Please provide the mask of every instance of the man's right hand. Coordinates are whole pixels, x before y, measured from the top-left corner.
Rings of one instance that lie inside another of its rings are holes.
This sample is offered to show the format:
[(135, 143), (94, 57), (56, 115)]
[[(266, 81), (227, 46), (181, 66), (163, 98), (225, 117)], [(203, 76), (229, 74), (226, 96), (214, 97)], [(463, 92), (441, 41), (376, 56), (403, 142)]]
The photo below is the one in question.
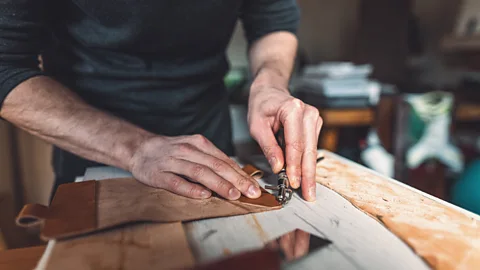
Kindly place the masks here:
[(130, 170), (135, 178), (141, 182), (153, 187), (162, 188), (183, 196), (200, 199), (211, 197), (212, 191), (229, 200), (236, 200), (242, 194), (250, 198), (258, 198), (261, 194), (258, 182), (245, 173), (236, 163), (204, 137), (200, 135), (174, 137), (156, 136), (147, 139), (139, 146), (130, 163)]

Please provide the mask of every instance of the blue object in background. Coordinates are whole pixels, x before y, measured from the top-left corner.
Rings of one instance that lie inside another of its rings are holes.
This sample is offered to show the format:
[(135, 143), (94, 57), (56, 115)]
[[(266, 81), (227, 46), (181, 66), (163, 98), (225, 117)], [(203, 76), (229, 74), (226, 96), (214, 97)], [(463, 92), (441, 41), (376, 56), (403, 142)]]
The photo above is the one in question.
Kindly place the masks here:
[(452, 190), (452, 203), (456, 205), (466, 209), (477, 214), (480, 214), (480, 159), (476, 159), (468, 165), (464, 172), (459, 179), (455, 184)]

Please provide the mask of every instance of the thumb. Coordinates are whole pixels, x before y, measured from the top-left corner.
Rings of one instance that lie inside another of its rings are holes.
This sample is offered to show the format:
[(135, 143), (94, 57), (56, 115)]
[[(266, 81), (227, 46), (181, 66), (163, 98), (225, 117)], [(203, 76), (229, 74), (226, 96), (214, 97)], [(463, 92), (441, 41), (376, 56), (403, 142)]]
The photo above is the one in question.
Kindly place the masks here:
[(260, 126), (252, 127), (251, 132), (253, 138), (257, 141), (261, 148), (263, 153), (267, 159), (274, 173), (278, 173), (283, 167), (284, 163), (284, 157), (282, 149), (279, 146), (272, 130), (269, 126), (265, 125)]

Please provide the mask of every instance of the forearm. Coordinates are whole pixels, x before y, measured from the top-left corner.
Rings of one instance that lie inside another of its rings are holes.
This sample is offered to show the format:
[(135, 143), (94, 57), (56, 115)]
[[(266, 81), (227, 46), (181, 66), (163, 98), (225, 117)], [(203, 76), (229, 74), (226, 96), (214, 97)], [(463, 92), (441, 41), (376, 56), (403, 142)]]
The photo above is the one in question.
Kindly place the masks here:
[(30, 79), (18, 85), (7, 97), (0, 112), (2, 117), (22, 129), (64, 149), (87, 159), (128, 170), (130, 169), (130, 161), (135, 151), (142, 142), (153, 135), (129, 123), (90, 106), (70, 90), (52, 79), (42, 76), (38, 76)]
[(297, 50), (298, 44), (297, 38), (292, 33), (286, 32), (275, 32), (261, 38), (252, 45), (249, 52), (249, 56), (251, 71), (254, 75), (254, 79), (251, 90), (260, 89), (264, 86), (273, 87), (285, 90), (288, 88), (288, 84), (293, 68)]

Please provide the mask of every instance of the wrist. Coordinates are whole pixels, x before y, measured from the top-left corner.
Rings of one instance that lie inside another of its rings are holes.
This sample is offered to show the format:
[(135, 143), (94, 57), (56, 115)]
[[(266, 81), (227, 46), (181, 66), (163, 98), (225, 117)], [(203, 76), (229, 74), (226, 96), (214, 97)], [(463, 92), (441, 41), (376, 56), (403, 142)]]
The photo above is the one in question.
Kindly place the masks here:
[(147, 148), (150, 141), (154, 138), (162, 137), (142, 130), (141, 132), (135, 134), (128, 138), (122, 143), (120, 148), (122, 149), (119, 154), (123, 156), (122, 160), (126, 170), (133, 172), (136, 162), (137, 164), (138, 157), (142, 155), (143, 150)]
[(256, 74), (250, 89), (251, 93), (266, 88), (271, 88), (288, 93), (288, 89), (289, 77), (276, 68), (272, 68), (268, 66), (263, 66), (265, 67), (260, 68)]

